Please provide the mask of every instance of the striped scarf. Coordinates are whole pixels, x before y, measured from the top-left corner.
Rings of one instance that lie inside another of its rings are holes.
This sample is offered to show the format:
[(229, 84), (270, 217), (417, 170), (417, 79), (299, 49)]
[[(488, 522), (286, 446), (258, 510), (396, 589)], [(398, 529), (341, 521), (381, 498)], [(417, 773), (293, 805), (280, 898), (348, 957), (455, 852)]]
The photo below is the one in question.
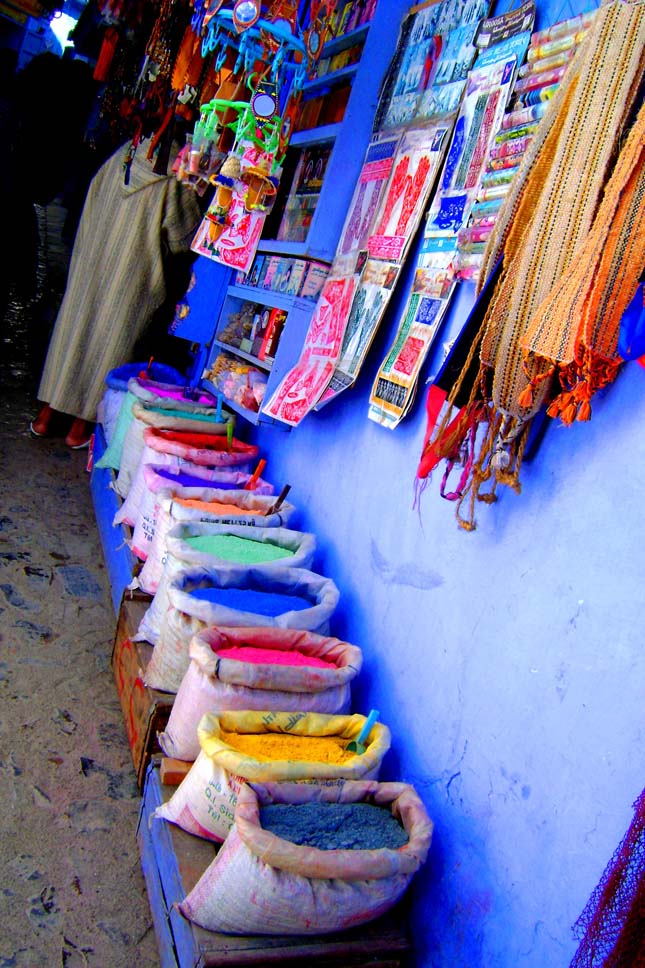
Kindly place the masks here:
[[(531, 419), (544, 407), (567, 420), (589, 418), (588, 401), (594, 390), (610, 381), (617, 371), (616, 346), (620, 315), (633, 296), (642, 270), (643, 244), (637, 236), (644, 212), (643, 137), (645, 114), (641, 111), (621, 152), (620, 147), (633, 114), (645, 70), (645, 0), (613, 0), (600, 8), (540, 125), (503, 206), (483, 258), (482, 285), (501, 255), (504, 266), (492, 293), (478, 338), (480, 369), (470, 389), (470, 408), (487, 427), (471, 460), (470, 497), (470, 517), (458, 521), (466, 530), (474, 528), (474, 500), (493, 501), (496, 484), (505, 484), (519, 491), (519, 473)], [(479, 493), (485, 481), (492, 482), (488, 495)]]

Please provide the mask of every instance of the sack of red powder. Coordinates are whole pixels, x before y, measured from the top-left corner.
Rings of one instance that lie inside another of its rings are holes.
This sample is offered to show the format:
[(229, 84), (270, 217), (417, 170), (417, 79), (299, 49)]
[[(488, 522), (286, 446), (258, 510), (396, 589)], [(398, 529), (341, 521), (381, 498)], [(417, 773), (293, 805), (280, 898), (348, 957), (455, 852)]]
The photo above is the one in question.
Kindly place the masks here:
[(194, 637), (189, 646), (190, 664), (175, 698), (165, 732), (158, 735), (159, 744), (166, 756), (194, 762), (200, 751), (197, 729), (203, 714), (235, 710), (268, 710), (314, 712), (333, 714), (349, 713), (351, 703), (351, 683), (362, 667), (362, 652), (358, 647), (335, 638), (299, 630), (264, 627), (256, 628), (240, 628), (210, 627)]

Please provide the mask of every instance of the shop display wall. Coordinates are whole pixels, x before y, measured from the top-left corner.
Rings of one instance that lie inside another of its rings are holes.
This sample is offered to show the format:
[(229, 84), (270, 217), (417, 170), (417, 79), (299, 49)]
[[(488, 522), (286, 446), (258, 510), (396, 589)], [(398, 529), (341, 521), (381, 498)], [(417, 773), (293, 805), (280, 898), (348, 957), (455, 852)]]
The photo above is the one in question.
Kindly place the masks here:
[[(632, 804), (642, 789), (641, 688), (645, 663), (640, 645), (640, 478), (645, 467), (645, 448), (640, 431), (645, 374), (636, 363), (629, 364), (613, 388), (595, 399), (593, 421), (568, 428), (552, 422), (524, 469), (522, 496), (504, 492), (497, 504), (481, 510), (477, 532), (467, 534), (456, 527), (453, 505), (440, 499), (435, 480), (414, 508), (415, 476), (425, 428), (423, 380), (437, 370), (446, 345), (460, 329), (474, 301), (474, 285), (463, 282), (427, 366), (410, 416), (392, 433), (364, 419), (374, 370), (396, 331), (397, 309), (395, 300), (363, 374), (341, 404), (310, 415), (291, 435), (269, 426), (252, 431), (269, 457), (270, 479), (289, 482), (303, 512), (301, 527), (318, 533), (320, 570), (334, 578), (342, 593), (335, 633), (364, 647), (366, 664), (354, 697), (358, 708), (378, 707), (393, 731), (393, 748), (383, 764), (387, 775), (415, 784), (437, 826), (429, 861), (413, 885), (413, 939), (416, 966), (485, 965), (489, 968), (539, 968), (568, 965), (578, 945), (571, 929), (631, 820)], [(590, 8), (581, 4), (538, 3), (536, 29)]]

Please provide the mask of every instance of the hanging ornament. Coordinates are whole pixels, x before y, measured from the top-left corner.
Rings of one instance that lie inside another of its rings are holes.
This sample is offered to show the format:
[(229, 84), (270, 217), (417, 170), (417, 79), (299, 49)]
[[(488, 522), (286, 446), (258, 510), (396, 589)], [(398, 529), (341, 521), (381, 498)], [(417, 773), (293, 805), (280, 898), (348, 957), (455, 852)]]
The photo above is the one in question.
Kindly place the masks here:
[(310, 68), (319, 60), (323, 44), (323, 39), (324, 25), (323, 21), (317, 20), (311, 23), (304, 34), (304, 40), (310, 64)]
[(237, 0), (233, 9), (233, 22), (238, 34), (247, 30), (257, 22), (260, 16), (260, 5), (259, 0)]
[(247, 186), (247, 190), (244, 204), (245, 208), (249, 213), (255, 210), (264, 210), (267, 206), (267, 200), (276, 194), (279, 181), (278, 177), (270, 175), (270, 159), (263, 157), (258, 160), (257, 164), (245, 168), (239, 177)]
[(256, 90), (251, 99), (251, 108), (254, 116), (260, 125), (276, 115), (278, 108), (278, 102), (276, 94), (265, 86), (261, 86)]
[(298, 5), (296, 0), (275, 0), (268, 9), (264, 19), (295, 35), (297, 31), (297, 17)]
[(202, 26), (202, 30), (206, 28), (211, 20), (219, 10), (224, 0), (212, 0), (207, 6), (203, 17)]
[(293, 131), (301, 100), (301, 92), (291, 95), (285, 109), (280, 125), (278, 137), (278, 151), (280, 158), (284, 157)]

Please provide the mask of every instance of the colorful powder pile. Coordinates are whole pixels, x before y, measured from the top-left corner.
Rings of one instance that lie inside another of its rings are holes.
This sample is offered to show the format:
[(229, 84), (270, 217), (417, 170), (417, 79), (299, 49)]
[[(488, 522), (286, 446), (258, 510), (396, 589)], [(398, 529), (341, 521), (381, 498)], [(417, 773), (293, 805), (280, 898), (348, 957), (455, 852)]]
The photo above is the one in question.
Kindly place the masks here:
[(347, 762), (358, 754), (346, 751), (347, 740), (337, 736), (305, 736), (271, 733), (253, 734), (231, 733), (221, 730), (220, 739), (229, 746), (259, 761), (283, 761), (287, 760), (307, 762), (316, 762), (341, 765)]
[(284, 650), (268, 649), (249, 646), (235, 647), (218, 650), (217, 654), (219, 658), (241, 661), (257, 664), (265, 664), (287, 666), (307, 666), (319, 668), (328, 668), (333, 669), (338, 668), (335, 664), (314, 656), (304, 654), (296, 650)]
[[(212, 424), (217, 421), (215, 419), (215, 414), (202, 414), (190, 411), (185, 414), (185, 419), (189, 419), (192, 421), (202, 422)], [(160, 407), (151, 407), (152, 412), (158, 413), (165, 416), (177, 418), (182, 416), (182, 413), (172, 409), (167, 409)], [(210, 427), (207, 431), (210, 432)]]
[(237, 505), (219, 502), (215, 501), (211, 502), (206, 502), (193, 499), (177, 498), (176, 503), (184, 507), (193, 508), (197, 508), (205, 513), (221, 515), (241, 516), (245, 515), (264, 516), (265, 512), (262, 510), (243, 508)]
[(184, 473), (173, 473), (173, 471), (167, 468), (157, 468), (157, 475), (167, 480), (172, 484), (182, 487), (210, 487), (227, 490), (234, 490), (240, 488), (240, 484), (217, 480), (210, 480)]
[(185, 538), (185, 543), (197, 551), (215, 556), (224, 560), (250, 565), (278, 560), (284, 558), (293, 557), (294, 552), (290, 550), (271, 543), (258, 541), (233, 535), (199, 535)]
[(310, 600), (300, 596), (268, 592), (253, 589), (233, 588), (218, 588), (213, 586), (194, 589), (190, 594), (195, 598), (208, 601), (218, 605), (240, 611), (272, 617), (278, 616), (292, 610), (299, 611), (312, 607), (314, 603)]
[(396, 818), (386, 808), (366, 803), (322, 803), (312, 802), (303, 804), (273, 804), (260, 808), (260, 823), (263, 828), (292, 843), (324, 850), (343, 849), (374, 849), (382, 848), (399, 849), (409, 842), (407, 834)]

